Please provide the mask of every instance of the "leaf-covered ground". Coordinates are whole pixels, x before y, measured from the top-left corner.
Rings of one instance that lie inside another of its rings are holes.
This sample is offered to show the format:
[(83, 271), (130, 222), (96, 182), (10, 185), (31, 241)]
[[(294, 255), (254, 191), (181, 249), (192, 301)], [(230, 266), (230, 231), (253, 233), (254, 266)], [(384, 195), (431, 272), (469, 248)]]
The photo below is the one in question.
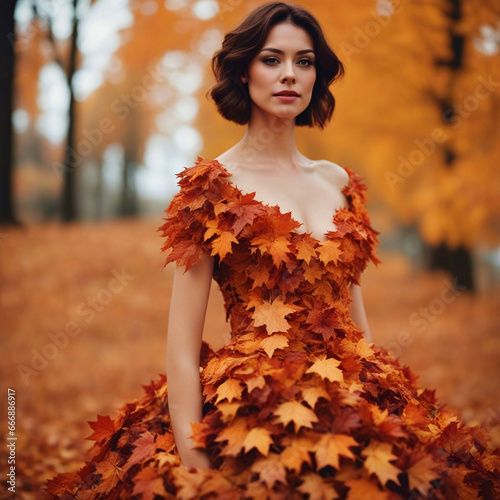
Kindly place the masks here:
[[(3, 228), (0, 232), (0, 262), (1, 346), (3, 355), (0, 369), (3, 383), (2, 413), (5, 417), (2, 436), (6, 428), (7, 388), (16, 389), (16, 490), (21, 498), (43, 498), (43, 484), (57, 473), (75, 471), (84, 464), (85, 453), (93, 443), (84, 439), (93, 433), (87, 421), (96, 421), (98, 414), (114, 416), (123, 403), (143, 396), (142, 386), (165, 372), (167, 323), (173, 265), (162, 270), (164, 256), (159, 252), (162, 242), (156, 230), (162, 220), (154, 219), (63, 226), (50, 224), (18, 229)], [(498, 405), (499, 358), (500, 291), (489, 290), (474, 297), (464, 292), (451, 293), (449, 277), (442, 273), (427, 274), (414, 271), (403, 257), (378, 251), (383, 263), (377, 268), (369, 266), (361, 280), (365, 306), (374, 341), (391, 349), (420, 376), (421, 385), (435, 390), (439, 400), (456, 408), (469, 424), (481, 423), (489, 429), (496, 444), (500, 446), (500, 409)], [(214, 282), (207, 315), (205, 336), (215, 349), (227, 342), (229, 329), (225, 322), (221, 297)], [(1, 447), (2, 474), (6, 472), (7, 448)], [(5, 493), (6, 482), (2, 481), (0, 494)]]

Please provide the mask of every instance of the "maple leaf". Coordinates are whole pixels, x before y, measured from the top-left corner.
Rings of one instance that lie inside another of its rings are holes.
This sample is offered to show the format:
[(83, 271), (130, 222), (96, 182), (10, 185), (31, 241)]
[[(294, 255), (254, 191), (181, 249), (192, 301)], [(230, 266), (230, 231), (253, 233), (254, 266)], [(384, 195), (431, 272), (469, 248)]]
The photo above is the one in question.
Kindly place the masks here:
[(332, 382), (339, 381), (339, 382), (343, 381), (343, 372), (338, 367), (341, 362), (334, 358), (328, 358), (324, 355), (316, 360), (306, 371), (306, 373), (315, 373), (319, 375), (324, 379), (326, 379)]
[[(374, 354), (374, 350), (372, 348), (367, 342), (365, 338), (363, 337), (357, 342), (356, 347), (356, 352), (359, 356), (359, 357), (363, 359), (371, 356)], [(370, 344), (373, 345), (373, 343)]]
[(244, 441), (243, 446), (246, 453), (254, 447), (259, 451), (262, 455), (267, 456), (269, 452), (270, 445), (273, 444), (273, 440), (268, 430), (264, 428), (260, 427), (255, 427), (250, 430)]
[(314, 408), (318, 399), (323, 398), (328, 401), (330, 397), (324, 386), (324, 382), (321, 382), (321, 384), (317, 384), (313, 386), (309, 387), (302, 387), (301, 391), (303, 400), (307, 402), (311, 408)]
[(65, 493), (75, 493), (79, 483), (81, 482), (81, 476), (77, 473), (61, 473), (53, 478), (48, 480), (46, 484), (48, 492), (54, 495), (60, 496)]
[(221, 412), (222, 416), (222, 421), (226, 423), (234, 419), (237, 413), (237, 412), (241, 405), (239, 402), (232, 402), (230, 403), (225, 401), (217, 404), (217, 409)]
[(392, 444), (389, 443), (372, 440), (368, 446), (360, 452), (366, 458), (364, 462), (364, 467), (368, 470), (371, 475), (373, 473), (378, 477), (383, 487), (389, 479), (398, 484), (398, 475), (401, 471), (389, 461), (399, 458), (392, 453)]
[(288, 346), (289, 342), (286, 336), (277, 334), (273, 334), (267, 338), (262, 340), (260, 344), (260, 348), (264, 350), (271, 359), (276, 349), (282, 349)]
[(168, 495), (164, 487), (163, 478), (159, 476), (156, 470), (150, 467), (140, 470), (134, 477), (134, 488), (131, 495), (141, 495), (141, 499), (146, 500), (153, 500), (156, 495), (164, 496)]
[(256, 388), (262, 389), (266, 384), (266, 382), (264, 376), (260, 375), (254, 375), (252, 376), (247, 378), (245, 376), (244, 381), (247, 387), (248, 394), (249, 394)]
[(167, 452), (171, 451), (175, 444), (174, 436), (170, 433), (167, 433), (157, 436), (155, 447), (163, 450)]
[(280, 459), (280, 455), (271, 452), (267, 457), (260, 457), (251, 465), (251, 471), (259, 473), (261, 481), (265, 482), (268, 488), (272, 488), (276, 482), (280, 482), (286, 485), (286, 470)]
[(196, 469), (193, 471), (181, 464), (180, 466), (173, 469), (174, 482), (178, 490), (175, 497), (180, 500), (192, 500), (200, 497), (199, 490), (208, 477), (208, 471), (200, 469)]
[(345, 484), (350, 488), (347, 496), (347, 500), (391, 500), (392, 496), (386, 491), (381, 490), (377, 482), (363, 477), (361, 478), (345, 480)]
[(232, 243), (239, 243), (238, 241), (230, 231), (223, 231), (218, 238), (214, 239), (211, 244), (212, 246), (212, 250), (211, 255), (213, 256), (218, 254), (222, 260), (227, 254), (232, 252)]
[(313, 438), (308, 436), (297, 436), (299, 437), (286, 438), (285, 447), (281, 454), (281, 461), (286, 468), (298, 472), (300, 471), (303, 463), (306, 463), (312, 466), (310, 452), (315, 442)]
[(325, 271), (317, 260), (313, 260), (308, 264), (302, 266), (304, 273), (304, 279), (310, 283), (314, 283), (315, 281), (320, 279), (325, 272)]
[(273, 237), (267, 234), (260, 234), (251, 240), (251, 244), (259, 248), (262, 254), (268, 254), (271, 256), (275, 266), (279, 266), (282, 261), (287, 262), (290, 258), (286, 255), (290, 252), (289, 247), (290, 243), (287, 238), (283, 236)]
[(305, 237), (296, 242), (297, 255), (297, 259), (304, 260), (308, 265), (312, 258), (316, 256), (316, 250), (312, 244), (312, 240), (308, 241)]
[(334, 500), (339, 498), (338, 494), (331, 483), (327, 483), (321, 476), (313, 473), (308, 473), (303, 478), (303, 483), (297, 488), (302, 492), (308, 494), (309, 500)]
[(121, 455), (115, 452), (111, 451), (108, 456), (107, 459), (96, 464), (96, 474), (101, 474), (101, 481), (99, 485), (92, 490), (96, 493), (102, 493), (107, 494), (117, 485), (119, 481), (123, 479), (123, 469), (117, 465), (122, 459)]
[(418, 490), (425, 497), (432, 486), (430, 482), (435, 479), (439, 479), (440, 475), (437, 471), (439, 464), (435, 462), (435, 461), (431, 455), (423, 454), (419, 457), (412, 456), (413, 463), (406, 471), (408, 476), (410, 488)]
[(93, 440), (100, 443), (109, 438), (114, 434), (115, 428), (114, 421), (108, 416), (97, 415), (97, 421), (89, 421), (87, 422), (94, 431), (91, 435), (84, 439)]
[(238, 416), (230, 425), (221, 431), (215, 439), (216, 442), (222, 442), (227, 441), (227, 445), (223, 448), (223, 454), (229, 456), (237, 456), (244, 446), (248, 431), (246, 419)]
[(340, 246), (340, 242), (331, 240), (328, 240), (324, 242), (320, 242), (320, 245), (318, 249), (319, 253), (319, 257), (321, 261), (325, 264), (332, 262), (336, 264), (338, 263), (338, 260), (342, 252), (339, 248)]
[(154, 437), (149, 431), (145, 431), (133, 444), (135, 447), (131, 455), (128, 459), (124, 466), (124, 470), (127, 470), (131, 467), (137, 463), (141, 462), (150, 457), (154, 455), (156, 449), (156, 445), (154, 441)]
[(216, 392), (217, 396), (216, 404), (225, 399), (231, 402), (235, 399), (240, 399), (244, 388), (241, 383), (238, 379), (230, 378), (223, 383), (218, 387)]
[(256, 326), (265, 326), (269, 335), (276, 332), (285, 332), (291, 327), (285, 317), (286, 315), (295, 312), (295, 308), (287, 304), (284, 304), (281, 297), (277, 297), (271, 302), (266, 301), (255, 307), (255, 311), (253, 312), (254, 324)]
[(319, 421), (316, 415), (313, 411), (297, 401), (287, 401), (289, 402), (282, 403), (274, 412), (277, 421), (281, 423), (286, 427), (293, 420), (296, 432), (301, 427), (312, 428), (312, 424)]
[(335, 334), (335, 327), (340, 328), (343, 326), (339, 319), (339, 313), (337, 309), (332, 307), (327, 309), (321, 308), (318, 306), (308, 313), (307, 323), (311, 324), (311, 329), (315, 332), (322, 334), (325, 338), (329, 338)]
[(235, 235), (238, 236), (246, 224), (252, 224), (255, 218), (258, 216), (266, 213), (265, 209), (258, 202), (253, 199), (255, 194), (250, 193), (248, 194), (243, 194), (237, 197), (234, 201), (230, 201), (227, 206), (227, 210), (231, 213), (235, 214), (236, 216), (233, 228)]
[(318, 470), (329, 465), (339, 470), (339, 456), (342, 455), (351, 459), (355, 459), (355, 457), (348, 447), (353, 446), (359, 446), (359, 443), (351, 436), (344, 434), (325, 434), (313, 448), (315, 453), (318, 466)]

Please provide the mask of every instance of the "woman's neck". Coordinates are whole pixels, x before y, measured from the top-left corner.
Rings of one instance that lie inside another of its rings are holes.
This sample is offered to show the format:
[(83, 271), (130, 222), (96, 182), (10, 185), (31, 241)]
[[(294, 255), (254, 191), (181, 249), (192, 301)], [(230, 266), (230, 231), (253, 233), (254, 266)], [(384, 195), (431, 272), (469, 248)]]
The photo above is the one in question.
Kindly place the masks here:
[(238, 146), (243, 155), (242, 162), (247, 163), (244, 159), (248, 159), (248, 163), (258, 162), (259, 164), (266, 163), (272, 164), (274, 168), (286, 170), (295, 168), (303, 157), (297, 149), (295, 138), (295, 117), (289, 118), (280, 118), (262, 113), (254, 112), (250, 120), (245, 134), (238, 144)]

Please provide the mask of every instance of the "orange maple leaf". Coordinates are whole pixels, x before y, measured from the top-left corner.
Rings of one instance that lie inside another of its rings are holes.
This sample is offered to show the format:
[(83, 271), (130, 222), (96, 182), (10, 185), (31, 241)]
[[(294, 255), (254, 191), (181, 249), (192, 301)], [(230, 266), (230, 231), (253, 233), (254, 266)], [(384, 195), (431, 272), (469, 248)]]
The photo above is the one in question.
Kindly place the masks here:
[(323, 355), (312, 364), (306, 371), (306, 373), (315, 373), (321, 376), (323, 379), (327, 379), (332, 382), (338, 381), (340, 382), (344, 380), (342, 370), (338, 368), (341, 362), (334, 358), (329, 358), (327, 359), (326, 355)]
[(223, 383), (218, 387), (216, 392), (217, 396), (216, 404), (225, 399), (231, 402), (235, 399), (240, 399), (242, 393), (244, 388), (241, 383), (238, 379), (230, 378)]
[(410, 488), (418, 490), (425, 497), (432, 486), (430, 482), (435, 479), (439, 478), (440, 475), (437, 471), (439, 464), (436, 463), (432, 456), (423, 454), (419, 456), (412, 456), (412, 460), (413, 464), (406, 471), (408, 476)]
[(381, 490), (376, 480), (371, 480), (363, 477), (356, 479), (350, 479), (344, 482), (350, 488), (347, 496), (347, 500), (390, 500), (393, 498), (388, 491)]
[(230, 231), (222, 231), (219, 237), (213, 240), (211, 244), (212, 245), (212, 249), (211, 256), (218, 254), (222, 260), (228, 253), (232, 253), (232, 243), (238, 243), (238, 241)]
[(340, 241), (328, 240), (324, 242), (320, 242), (320, 245), (318, 249), (319, 253), (319, 257), (321, 261), (325, 264), (332, 262), (337, 264), (339, 258), (342, 254), (342, 250), (340, 250)]
[(300, 436), (298, 437), (286, 438), (286, 446), (281, 455), (281, 459), (286, 468), (297, 472), (301, 470), (302, 464), (306, 463), (312, 466), (310, 452), (314, 444), (314, 440), (310, 437), (306, 436)]
[(359, 443), (351, 436), (344, 434), (325, 434), (313, 448), (319, 469), (329, 465), (339, 470), (339, 456), (342, 455), (351, 459), (355, 459), (355, 457), (349, 449), (350, 446), (359, 446)]
[(250, 431), (244, 440), (243, 445), (245, 452), (250, 451), (254, 446), (262, 455), (266, 456), (268, 455), (270, 446), (273, 442), (270, 432), (266, 429), (261, 427), (253, 427)]
[(308, 473), (303, 478), (303, 483), (298, 488), (299, 491), (308, 494), (308, 500), (334, 500), (339, 498), (338, 494), (332, 484), (327, 482), (319, 475), (312, 473)]
[(131, 467), (137, 463), (141, 462), (150, 457), (154, 455), (156, 449), (156, 445), (154, 441), (154, 435), (149, 431), (145, 431), (140, 437), (133, 442), (133, 444), (135, 447), (131, 455), (128, 459), (124, 466), (124, 470), (127, 470)]
[(115, 428), (114, 421), (108, 416), (97, 415), (97, 421), (88, 421), (88, 423), (94, 431), (91, 435), (84, 439), (93, 440), (100, 443), (106, 439), (111, 437), (115, 432)]
[(101, 474), (101, 481), (99, 485), (93, 489), (94, 492), (107, 494), (117, 485), (119, 481), (123, 479), (123, 469), (117, 465), (122, 460), (122, 456), (115, 452), (111, 451), (105, 461), (98, 462), (96, 466), (96, 474)]
[(365, 457), (364, 466), (371, 475), (373, 473), (378, 477), (383, 487), (389, 479), (398, 484), (398, 474), (402, 472), (389, 461), (393, 460), (398, 458), (392, 452), (392, 444), (389, 443), (372, 440), (368, 446), (360, 452)]
[(141, 470), (134, 476), (134, 488), (131, 495), (141, 495), (141, 499), (146, 500), (153, 500), (156, 495), (164, 496), (168, 495), (164, 487), (163, 479), (153, 467), (148, 467)]
[(255, 307), (255, 311), (253, 312), (254, 324), (256, 326), (265, 326), (268, 334), (271, 334), (277, 332), (285, 332), (291, 327), (285, 317), (286, 315), (295, 312), (295, 308), (287, 304), (284, 304), (281, 297), (277, 297), (271, 302), (266, 301)]
[(289, 342), (286, 336), (278, 334), (273, 334), (267, 338), (262, 340), (260, 344), (260, 348), (264, 350), (271, 359), (276, 349), (281, 349), (289, 345)]
[(222, 450), (223, 454), (227, 456), (235, 456), (239, 454), (243, 447), (248, 433), (248, 429), (246, 419), (242, 417), (237, 417), (230, 425), (221, 431), (219, 435), (215, 439), (216, 442), (222, 442), (227, 441), (227, 445)]
[(252, 464), (251, 469), (254, 472), (258, 472), (260, 476), (261, 481), (265, 482), (268, 488), (272, 488), (276, 482), (280, 482), (286, 485), (286, 470), (280, 459), (280, 455), (271, 452), (267, 457), (260, 457)]
[(300, 427), (312, 428), (312, 424), (319, 421), (316, 415), (313, 411), (297, 401), (290, 401), (283, 403), (273, 412), (276, 417), (276, 420), (286, 426), (293, 421), (297, 432)]

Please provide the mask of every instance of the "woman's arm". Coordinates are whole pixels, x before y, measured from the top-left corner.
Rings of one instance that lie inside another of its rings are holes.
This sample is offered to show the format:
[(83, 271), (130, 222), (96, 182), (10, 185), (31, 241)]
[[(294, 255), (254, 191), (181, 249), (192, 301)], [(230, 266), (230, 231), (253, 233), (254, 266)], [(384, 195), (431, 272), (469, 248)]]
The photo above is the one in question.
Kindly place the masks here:
[(365, 332), (365, 338), (368, 343), (373, 342), (371, 332), (368, 323), (364, 306), (360, 285), (355, 284), (353, 283), (350, 288), (350, 290), (352, 301), (350, 305), (350, 313), (351, 317), (358, 327)]
[(181, 266), (175, 269), (169, 315), (167, 342), (167, 376), (169, 409), (175, 441), (182, 463), (187, 467), (210, 468), (210, 461), (207, 454), (199, 449), (192, 449), (192, 440), (188, 437), (193, 434), (190, 422), (200, 422), (202, 417), (202, 390), (200, 380), (200, 355), (203, 329), (213, 272), (214, 258), (205, 251), (199, 262), (183, 274), (185, 268)]

